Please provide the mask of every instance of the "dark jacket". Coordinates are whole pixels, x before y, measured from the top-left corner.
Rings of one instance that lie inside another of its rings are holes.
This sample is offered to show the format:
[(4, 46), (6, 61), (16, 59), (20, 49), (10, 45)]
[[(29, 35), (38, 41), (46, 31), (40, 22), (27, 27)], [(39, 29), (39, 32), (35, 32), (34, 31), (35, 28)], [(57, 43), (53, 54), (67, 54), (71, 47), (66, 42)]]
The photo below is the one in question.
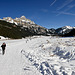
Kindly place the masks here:
[(3, 50), (5, 50), (6, 44), (2, 44), (1, 46)]

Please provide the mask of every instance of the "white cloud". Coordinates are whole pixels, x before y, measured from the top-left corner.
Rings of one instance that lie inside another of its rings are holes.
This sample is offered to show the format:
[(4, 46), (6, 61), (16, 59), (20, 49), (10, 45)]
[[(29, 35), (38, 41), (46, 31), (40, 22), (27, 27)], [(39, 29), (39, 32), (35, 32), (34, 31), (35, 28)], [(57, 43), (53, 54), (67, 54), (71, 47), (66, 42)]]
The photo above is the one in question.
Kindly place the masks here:
[[(75, 16), (75, 14), (73, 14), (68, 12), (69, 10), (75, 7), (75, 4), (70, 4), (71, 2), (73, 2), (74, 0), (67, 0), (64, 3), (61, 7), (58, 7), (58, 9), (57, 10), (56, 13), (58, 14), (56, 16), (61, 15), (61, 14), (64, 14), (64, 15), (72, 15), (72, 16)], [(62, 9), (65, 7), (65, 9), (61, 11), (58, 11)], [(70, 4), (70, 5), (69, 4)], [(66, 7), (65, 6), (66, 6)]]
[[(75, 14), (72, 13), (69, 13), (69, 10), (75, 7), (75, 4), (73, 4), (72, 2), (75, 0), (65, 0), (65, 2), (63, 2), (63, 4), (61, 6), (57, 8), (57, 10), (54, 13), (57, 13), (57, 15), (56, 16), (59, 16), (59, 15), (64, 14), (64, 15), (72, 15), (72, 16), (75, 16)], [(51, 7), (57, 0), (54, 0), (54, 2), (51, 4)], [(59, 10), (63, 9), (62, 11)], [(64, 10), (63, 8), (65, 8)], [(72, 4), (71, 3), (72, 3)]]
[(67, 11), (75, 7), (75, 4), (67, 6), (68, 8), (63, 11)]
[(68, 8), (71, 8), (75, 7), (75, 4), (71, 4), (73, 5), (69, 5)]
[(70, 15), (75, 16), (75, 14), (67, 12), (62, 11), (60, 12), (55, 12), (58, 13), (56, 16), (61, 15), (59, 14)]
[(52, 2), (50, 6), (54, 5), (57, 0), (54, 0), (54, 2)]
[(60, 10), (75, 0), (66, 0), (63, 5), (57, 8), (57, 10)]

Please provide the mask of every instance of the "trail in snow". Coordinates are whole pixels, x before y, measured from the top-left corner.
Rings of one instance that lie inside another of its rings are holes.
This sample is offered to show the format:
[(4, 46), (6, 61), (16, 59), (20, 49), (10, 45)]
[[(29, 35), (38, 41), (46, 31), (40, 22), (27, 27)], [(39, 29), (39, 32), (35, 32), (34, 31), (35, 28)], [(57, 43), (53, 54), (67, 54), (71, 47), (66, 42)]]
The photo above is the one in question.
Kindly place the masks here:
[[(75, 41), (74, 37), (70, 38), (65, 38), (46, 36), (48, 37), (42, 36), (35, 36), (37, 37), (33, 37), (19, 40), (6, 40), (5, 43), (6, 41), (7, 46), (5, 56), (1, 55), (1, 50), (0, 53), (0, 74), (3, 75), (75, 75), (75, 63), (74, 65), (75, 61)], [(3, 44), (1, 43), (5, 41), (1, 41), (0, 41), (0, 44)]]
[[(35, 75), (41, 75), (39, 73), (33, 65), (32, 67), (32, 64), (26, 59), (24, 59), (26, 58), (22, 56), (21, 51), (23, 47), (25, 47), (26, 40), (12, 40), (8, 41), (9, 40), (5, 41), (7, 44), (6, 51), (5, 55), (0, 54), (0, 75), (31, 75), (32, 72), (33, 75), (37, 74)], [(25, 71), (25, 65), (27, 69)]]

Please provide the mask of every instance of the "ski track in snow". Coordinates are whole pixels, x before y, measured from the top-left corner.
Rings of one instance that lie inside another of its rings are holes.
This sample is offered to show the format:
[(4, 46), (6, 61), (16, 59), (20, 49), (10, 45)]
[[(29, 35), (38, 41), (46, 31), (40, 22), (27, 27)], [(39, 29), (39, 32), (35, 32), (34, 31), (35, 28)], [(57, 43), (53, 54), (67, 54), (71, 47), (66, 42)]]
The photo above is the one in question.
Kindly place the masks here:
[(6, 42), (7, 45), (5, 55), (2, 55), (1, 47), (0, 50), (0, 75), (75, 75), (75, 63), (74, 65), (75, 61), (75, 37), (71, 37), (63, 38), (59, 37), (45, 36), (35, 36), (33, 37), (29, 37), (25, 39), (15, 40), (5, 40), (0, 41), (0, 45), (4, 42)]

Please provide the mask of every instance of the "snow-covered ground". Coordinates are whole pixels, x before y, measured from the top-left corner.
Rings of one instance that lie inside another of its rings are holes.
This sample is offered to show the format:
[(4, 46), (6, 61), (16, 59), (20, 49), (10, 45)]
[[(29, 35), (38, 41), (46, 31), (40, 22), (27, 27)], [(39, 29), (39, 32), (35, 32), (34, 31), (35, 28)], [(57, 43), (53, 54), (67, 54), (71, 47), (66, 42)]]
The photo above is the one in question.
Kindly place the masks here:
[(45, 36), (35, 36), (33, 37), (24, 39), (14, 40), (7, 40), (1, 41), (0, 39), (0, 45), (4, 42), (5, 42), (7, 46), (6, 49), (5, 55), (2, 55), (2, 51), (0, 46), (0, 75), (75, 75), (75, 37), (71, 37), (63, 38), (59, 37)]
[(2, 36), (0, 36), (0, 40), (3, 40), (6, 39), (4, 40), (9, 39)]

